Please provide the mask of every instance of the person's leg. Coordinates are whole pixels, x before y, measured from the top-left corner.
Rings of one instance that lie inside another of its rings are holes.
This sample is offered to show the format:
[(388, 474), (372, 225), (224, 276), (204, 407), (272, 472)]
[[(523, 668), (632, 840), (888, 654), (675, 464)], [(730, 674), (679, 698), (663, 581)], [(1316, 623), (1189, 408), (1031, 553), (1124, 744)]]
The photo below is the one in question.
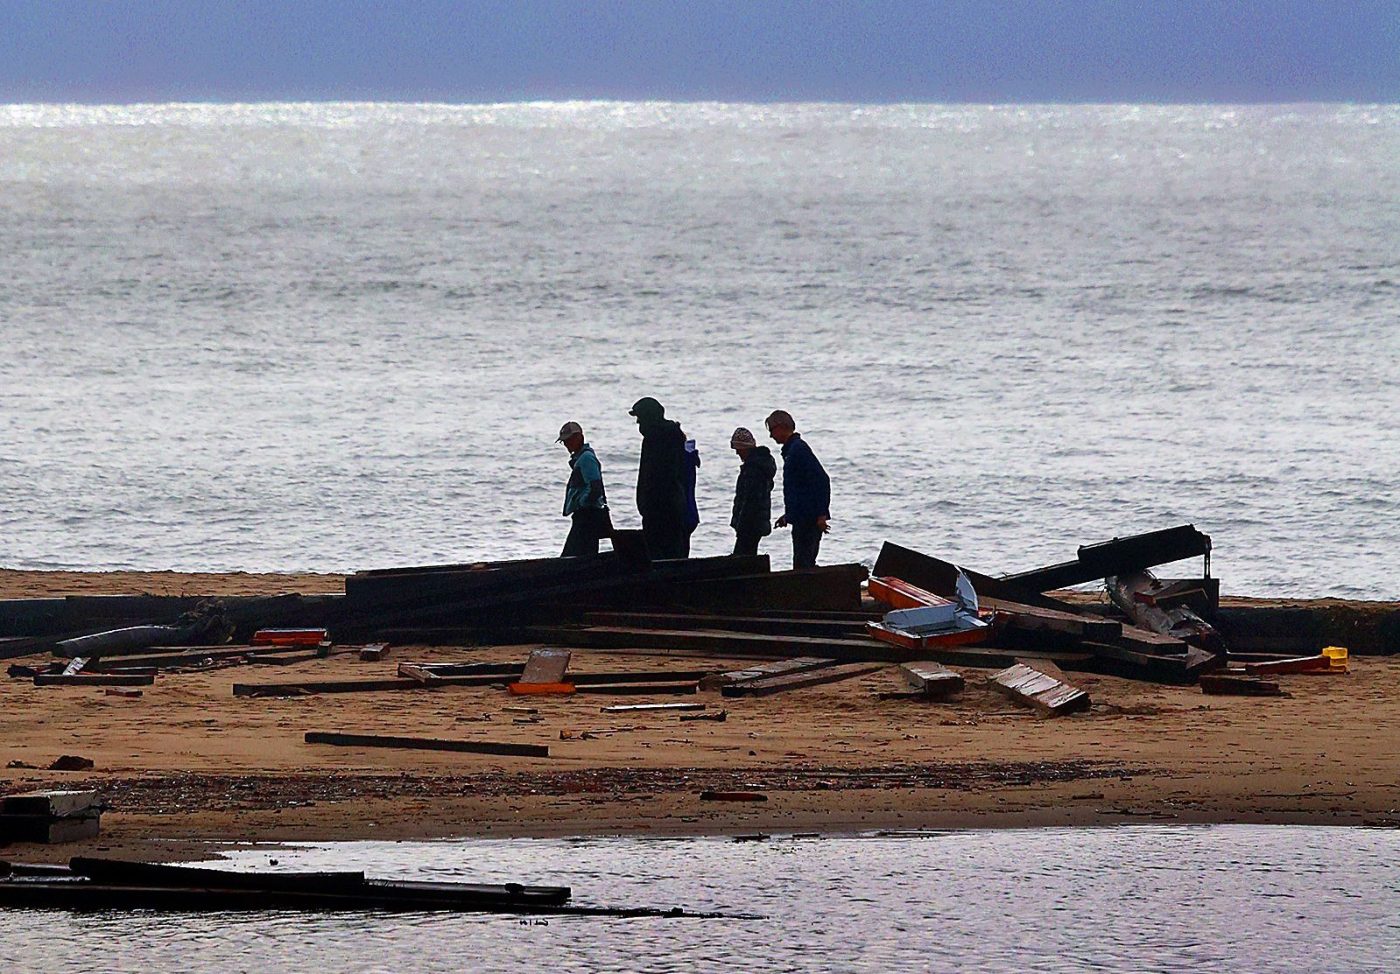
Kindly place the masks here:
[[(588, 554), (586, 536), (588, 532), (580, 516), (580, 512), (575, 512), (571, 518), (571, 527), (560, 557), (576, 557)], [(597, 552), (596, 539), (593, 543), (593, 554)]]
[(793, 569), (812, 568), (816, 566), (821, 537), (820, 529), (815, 522), (808, 524), (791, 524), (793, 548)]
[(733, 556), (757, 556), (760, 539), (759, 534), (737, 533)]

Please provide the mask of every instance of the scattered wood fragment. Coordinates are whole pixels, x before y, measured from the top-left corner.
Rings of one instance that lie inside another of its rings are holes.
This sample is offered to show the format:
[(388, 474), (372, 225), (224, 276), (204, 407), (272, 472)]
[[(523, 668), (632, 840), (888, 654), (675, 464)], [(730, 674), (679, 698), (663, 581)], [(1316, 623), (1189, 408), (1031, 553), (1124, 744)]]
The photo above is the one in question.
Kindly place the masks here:
[(934, 661), (917, 661), (903, 664), (899, 668), (901, 676), (920, 696), (932, 700), (946, 700), (962, 692), (965, 686), (965, 680), (963, 676)]
[(786, 691), (827, 684), (867, 675), (885, 669), (886, 663), (856, 663), (829, 667), (808, 672), (783, 675), (735, 683), (721, 688), (721, 694), (726, 697), (739, 697), (743, 696), (762, 697)]
[(88, 659), (84, 657), (73, 657), (63, 669), (61, 675), (66, 676), (75, 676), (79, 674), (88, 663)]
[(1088, 709), (1092, 703), (1086, 691), (1072, 685), (1055, 664), (1044, 659), (1020, 660), (1014, 665), (988, 678), (989, 686), (1016, 702), (1031, 707), (1047, 716), (1059, 716)]
[(549, 757), (549, 749), (547, 745), (439, 739), (325, 732), (306, 732), (304, 739), (307, 744), (324, 744), (351, 747), (372, 747), (433, 750), (499, 755), (537, 757)]
[(360, 647), (358, 655), (359, 660), (363, 662), (372, 662), (381, 661), (387, 657), (389, 648), (387, 643), (376, 643)]
[(523, 684), (562, 684), (572, 656), (569, 650), (545, 648), (530, 653), (519, 681)]
[(1283, 696), (1282, 691), (1277, 681), (1264, 680), (1257, 677), (1220, 674), (1202, 674), (1199, 681), (1202, 693), (1214, 695), (1265, 696)]
[(701, 721), (720, 722), (725, 722), (727, 719), (727, 710), (722, 709), (714, 712), (684, 714), (680, 715), (679, 720), (683, 722)]
[(651, 704), (614, 705), (600, 707), (602, 713), (622, 713), (668, 711), (704, 711), (708, 706), (703, 703), (653, 703)]
[(104, 690), (106, 696), (111, 696), (130, 699), (139, 698), (143, 696), (144, 691), (139, 689), (113, 687), (109, 687)]

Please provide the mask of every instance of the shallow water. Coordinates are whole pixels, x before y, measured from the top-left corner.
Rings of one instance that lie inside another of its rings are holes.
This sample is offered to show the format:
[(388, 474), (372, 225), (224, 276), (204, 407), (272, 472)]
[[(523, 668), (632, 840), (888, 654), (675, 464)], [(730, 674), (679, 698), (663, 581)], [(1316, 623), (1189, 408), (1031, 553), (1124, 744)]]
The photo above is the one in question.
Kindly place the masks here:
[[(626, 409), (642, 394), (660, 397), (702, 447), (700, 554), (728, 550), (729, 433), (780, 406), (790, 409), (834, 477), (833, 528), (823, 560), (870, 560), (887, 537), (996, 573), (1068, 558), (1078, 544), (1190, 520), (1213, 535), (1227, 592), (1400, 597), (1400, 166), (1400, 106), (783, 106), (605, 104), (0, 107), (0, 564), (19, 567), (331, 570), (557, 552), (567, 527), (558, 514), (567, 467), (553, 437), (563, 420), (580, 420), (603, 461), (619, 525), (629, 526), (637, 439)], [(767, 545), (786, 564), (785, 535)]]
[(682, 906), (689, 909), (761, 914), (764, 919), (532, 919), (427, 914), (247, 915), (60, 914), (19, 911), (0, 915), (0, 959), (13, 971), (206, 972), (304, 970), (309, 957), (326, 971), (834, 971), (957, 970), (977, 972), (1270, 972), (1391, 970), (1400, 947), (1400, 833), (1390, 830), (1258, 826), (1152, 827), (1106, 829), (985, 831), (737, 842), (721, 839), (660, 840), (632, 839), (350, 843), (238, 851), (230, 868), (357, 868), (379, 877), (572, 884), (577, 904)]

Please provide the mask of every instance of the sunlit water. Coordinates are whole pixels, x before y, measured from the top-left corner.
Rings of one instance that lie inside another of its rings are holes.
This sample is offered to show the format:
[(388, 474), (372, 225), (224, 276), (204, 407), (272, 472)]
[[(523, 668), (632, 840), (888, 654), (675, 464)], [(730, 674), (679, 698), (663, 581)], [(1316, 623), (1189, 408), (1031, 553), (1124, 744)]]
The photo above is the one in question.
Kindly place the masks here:
[(362, 868), (373, 876), (443, 880), (518, 881), (572, 885), (579, 904), (668, 906), (762, 915), (764, 919), (550, 919), (548, 924), (508, 917), (428, 914), (66, 914), (34, 911), (0, 912), (0, 960), (16, 971), (198, 972), (317, 970), (343, 972), (438, 971), (832, 971), (1220, 972), (1389, 971), (1400, 953), (1400, 832), (1349, 828), (1223, 826), (1010, 831), (735, 842), (722, 839), (372, 843), (241, 851), (233, 868)]
[[(1400, 596), (1400, 108), (1392, 106), (1174, 107), (774, 106), (591, 103), (490, 106), (334, 105), (73, 107), (0, 106), (0, 565), (26, 567), (328, 570), (557, 552), (567, 528), (558, 514), (567, 467), (553, 437), (563, 420), (580, 420), (603, 461), (619, 525), (636, 524), (631, 498), (638, 439), (626, 409), (642, 394), (660, 397), (701, 446), (699, 554), (727, 551), (732, 429), (789, 408), (834, 477), (833, 528), (823, 560), (868, 560), (888, 537), (997, 573), (1065, 559), (1079, 543), (1190, 520), (1213, 535), (1226, 591), (1282, 595)], [(785, 535), (768, 543), (786, 565)]]

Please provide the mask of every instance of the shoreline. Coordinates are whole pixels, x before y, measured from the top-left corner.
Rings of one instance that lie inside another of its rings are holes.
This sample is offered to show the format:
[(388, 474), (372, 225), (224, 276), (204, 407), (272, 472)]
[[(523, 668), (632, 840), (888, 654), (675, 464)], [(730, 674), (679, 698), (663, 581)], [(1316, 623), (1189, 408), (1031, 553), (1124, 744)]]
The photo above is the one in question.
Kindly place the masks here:
[[(1400, 826), (1400, 757), (1390, 745), (1400, 734), (1393, 689), (1400, 681), (1400, 658), (1354, 656), (1346, 676), (1281, 676), (1285, 698), (1209, 697), (1197, 689), (1075, 674), (1095, 702), (1089, 713), (1049, 721), (1020, 710), (982, 685), (988, 671), (959, 667), (969, 684), (961, 699), (948, 704), (876, 699), (899, 683), (889, 671), (764, 698), (722, 698), (715, 692), (686, 698), (728, 712), (725, 722), (680, 722), (674, 714), (601, 714), (598, 697), (531, 698), (539, 722), (521, 724), (503, 707), (522, 703), (494, 687), (470, 687), (275, 698), (234, 698), (232, 683), (385, 678), (403, 661), (521, 661), (531, 647), (395, 647), (382, 662), (362, 662), (353, 653), (279, 666), (246, 665), (162, 676), (137, 699), (112, 697), (93, 687), (37, 687), (16, 678), (0, 683), (0, 784), (5, 792), (54, 787), (96, 787), (110, 806), (98, 839), (65, 845), (0, 848), (0, 859), (57, 862), (82, 853), (168, 860), (207, 858), (221, 847), (249, 842), (649, 835), (661, 837), (1140, 824), (1275, 824)], [(306, 745), (307, 729), (550, 744), (549, 759)], [(207, 594), (268, 593), (340, 584), (339, 576), (196, 575)], [(578, 671), (740, 666), (743, 661), (575, 651)], [(152, 573), (81, 573), (86, 595), (149, 592)], [(735, 803), (699, 800), (703, 789), (762, 790), (767, 801)], [(91, 758), (93, 771), (65, 772), (38, 770), (65, 753)], [(61, 594), (76, 580), (61, 572), (44, 594)], [(158, 572), (161, 584), (191, 584), (191, 578)], [(0, 572), (2, 595), (15, 573)], [(23, 572), (32, 591), (44, 580)]]

